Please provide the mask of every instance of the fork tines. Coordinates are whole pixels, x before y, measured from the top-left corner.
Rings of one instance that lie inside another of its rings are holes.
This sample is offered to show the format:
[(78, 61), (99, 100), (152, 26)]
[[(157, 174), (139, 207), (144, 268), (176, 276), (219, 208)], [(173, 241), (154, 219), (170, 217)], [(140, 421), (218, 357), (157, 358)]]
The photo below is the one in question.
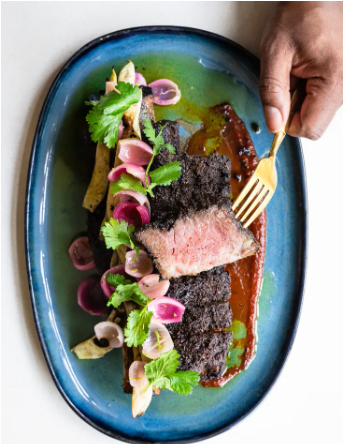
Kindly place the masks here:
[(256, 174), (255, 172), (243, 189), (238, 197), (235, 201), (232, 207), (236, 217), (242, 224), (244, 228), (247, 228), (262, 212), (270, 200), (273, 194), (273, 190), (266, 185), (261, 180)]

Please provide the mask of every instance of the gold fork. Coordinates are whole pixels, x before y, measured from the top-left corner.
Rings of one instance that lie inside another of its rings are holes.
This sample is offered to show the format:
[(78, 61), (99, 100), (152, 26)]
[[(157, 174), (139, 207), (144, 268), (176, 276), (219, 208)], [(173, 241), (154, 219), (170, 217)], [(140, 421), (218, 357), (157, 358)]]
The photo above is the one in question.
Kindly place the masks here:
[(285, 136), (294, 113), (295, 104), (298, 98), (298, 90), (295, 90), (292, 94), (289, 117), (283, 130), (275, 134), (268, 156), (260, 160), (255, 171), (235, 201), (232, 208), (234, 212), (238, 209), (234, 216), (241, 222), (244, 228), (247, 228), (261, 213), (265, 208), (271, 199), (275, 191), (277, 184), (277, 172), (275, 163), (277, 151), (281, 144)]

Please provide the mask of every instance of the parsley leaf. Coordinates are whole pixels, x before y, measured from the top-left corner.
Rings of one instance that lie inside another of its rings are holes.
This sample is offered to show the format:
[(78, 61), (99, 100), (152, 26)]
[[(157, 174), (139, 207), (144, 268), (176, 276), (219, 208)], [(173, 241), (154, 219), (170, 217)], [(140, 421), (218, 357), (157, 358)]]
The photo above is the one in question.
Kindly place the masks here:
[(105, 223), (101, 230), (104, 236), (106, 247), (115, 250), (122, 244), (130, 244), (131, 248), (136, 250), (137, 256), (139, 253), (139, 248), (134, 245), (133, 239), (133, 235), (135, 228), (133, 225), (129, 225), (124, 221), (119, 222), (119, 221), (112, 218), (111, 217), (110, 221)]
[(105, 143), (110, 148), (114, 147), (118, 139), (119, 129), (119, 125), (125, 111), (129, 109), (131, 105), (137, 103), (140, 99), (140, 91), (138, 86), (134, 86), (129, 83), (119, 82), (115, 89), (120, 92), (112, 91), (102, 97), (97, 101), (86, 102), (87, 105), (92, 105), (93, 109), (87, 114), (86, 119), (89, 124), (89, 132), (90, 130), (92, 141), (100, 143)]
[(120, 285), (127, 285), (132, 283), (132, 281), (128, 279), (124, 278), (126, 277), (120, 274), (108, 273), (107, 272), (106, 279), (108, 283), (111, 287), (116, 287)]
[(147, 194), (147, 189), (143, 187), (142, 182), (137, 178), (125, 173), (123, 173), (118, 179), (110, 184), (110, 192), (114, 194), (118, 193), (120, 191), (129, 189), (135, 191), (137, 191), (145, 195)]
[(182, 371), (178, 372), (176, 371), (179, 365), (179, 361), (180, 355), (176, 350), (172, 350), (163, 354), (158, 358), (145, 365), (145, 373), (149, 381), (149, 384), (163, 389), (169, 389), (180, 395), (189, 395), (192, 391), (192, 386), (197, 384), (199, 380), (199, 376), (198, 372), (192, 371)]
[(140, 289), (137, 283), (131, 283), (131, 281), (127, 284), (120, 284), (116, 287), (115, 291), (112, 295), (107, 304), (108, 306), (112, 305), (117, 309), (121, 303), (130, 300), (144, 307), (151, 301)]
[(179, 161), (174, 161), (160, 167), (155, 170), (150, 172), (151, 183), (152, 181), (151, 187), (165, 185), (170, 185), (172, 181), (176, 180), (180, 177), (181, 173), (181, 165)]
[(125, 335), (125, 341), (129, 347), (135, 346), (136, 347), (144, 342), (148, 337), (151, 319), (153, 315), (153, 313), (144, 309), (140, 311), (136, 310), (132, 311), (129, 316), (127, 322), (127, 327), (124, 331)]

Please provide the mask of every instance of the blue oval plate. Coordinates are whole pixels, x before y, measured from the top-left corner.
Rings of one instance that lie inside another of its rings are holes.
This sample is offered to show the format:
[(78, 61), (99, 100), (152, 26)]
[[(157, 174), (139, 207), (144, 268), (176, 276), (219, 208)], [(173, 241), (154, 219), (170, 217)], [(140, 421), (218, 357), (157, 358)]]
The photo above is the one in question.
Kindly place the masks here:
[[(287, 137), (278, 155), (279, 183), (274, 197), (268, 207), (267, 247), (263, 283), (259, 305), (257, 354), (250, 367), (221, 389), (196, 388), (193, 395), (184, 398), (167, 391), (154, 398), (145, 416), (135, 420), (131, 418), (131, 398), (122, 391), (122, 359), (120, 350), (115, 350), (100, 360), (79, 361), (70, 351), (71, 347), (91, 336), (98, 318), (91, 317), (78, 306), (76, 295), (78, 283), (90, 273), (78, 271), (72, 266), (67, 251), (73, 237), (86, 229), (86, 212), (81, 206), (87, 186), (87, 167), (83, 152), (83, 134), (87, 109), (84, 103), (89, 94), (104, 88), (104, 80), (114, 64), (118, 71), (130, 58), (149, 81), (166, 77), (180, 84), (183, 99), (174, 107), (156, 107), (157, 118), (191, 117), (192, 109), (210, 106), (229, 101), (246, 124), (259, 156), (266, 154), (273, 138), (265, 127), (258, 91), (259, 64), (257, 59), (235, 43), (216, 35), (192, 29), (168, 27), (148, 27), (121, 31), (98, 38), (81, 49), (68, 61), (55, 80), (44, 103), (34, 141), (27, 185), (26, 224), (27, 263), (35, 321), (46, 359), (56, 385), (70, 406), (86, 421), (105, 434), (127, 442), (195, 441), (212, 436), (226, 430), (250, 413), (260, 402), (274, 383), (291, 348), (299, 316), (304, 282), (306, 245), (306, 197), (304, 163), (298, 139)], [(254, 121), (262, 130), (257, 134), (249, 129)]]

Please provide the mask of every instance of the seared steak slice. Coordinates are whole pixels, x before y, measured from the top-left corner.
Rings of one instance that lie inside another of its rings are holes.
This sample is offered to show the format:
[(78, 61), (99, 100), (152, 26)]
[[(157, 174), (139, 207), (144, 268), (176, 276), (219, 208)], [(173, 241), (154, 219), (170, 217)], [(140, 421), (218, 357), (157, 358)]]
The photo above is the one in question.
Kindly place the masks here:
[(185, 305), (192, 304), (204, 305), (212, 303), (228, 301), (231, 293), (230, 288), (230, 277), (224, 266), (219, 266), (207, 271), (202, 272), (195, 276), (183, 276), (176, 279), (172, 278), (170, 281), (170, 286), (168, 291), (168, 295)]
[(232, 340), (232, 332), (224, 331), (218, 333), (208, 332), (201, 334), (190, 335), (183, 329), (184, 323), (180, 324), (173, 324), (180, 327), (176, 329), (171, 328), (172, 324), (166, 325), (171, 334), (175, 348), (180, 354), (180, 363), (179, 370), (191, 370), (200, 372), (200, 380), (216, 378), (220, 377), (224, 372), (226, 368), (225, 363), (229, 344)]
[(154, 224), (145, 225), (136, 235), (137, 239), (144, 245), (153, 257), (161, 275), (166, 279), (175, 278), (186, 275), (194, 275), (217, 266), (231, 263), (256, 253), (259, 247), (251, 232), (243, 228), (236, 219), (232, 211), (226, 206), (220, 206), (215, 205), (206, 210), (198, 211), (188, 216), (183, 216), (176, 220), (173, 227), (167, 231), (159, 228), (154, 228)]

